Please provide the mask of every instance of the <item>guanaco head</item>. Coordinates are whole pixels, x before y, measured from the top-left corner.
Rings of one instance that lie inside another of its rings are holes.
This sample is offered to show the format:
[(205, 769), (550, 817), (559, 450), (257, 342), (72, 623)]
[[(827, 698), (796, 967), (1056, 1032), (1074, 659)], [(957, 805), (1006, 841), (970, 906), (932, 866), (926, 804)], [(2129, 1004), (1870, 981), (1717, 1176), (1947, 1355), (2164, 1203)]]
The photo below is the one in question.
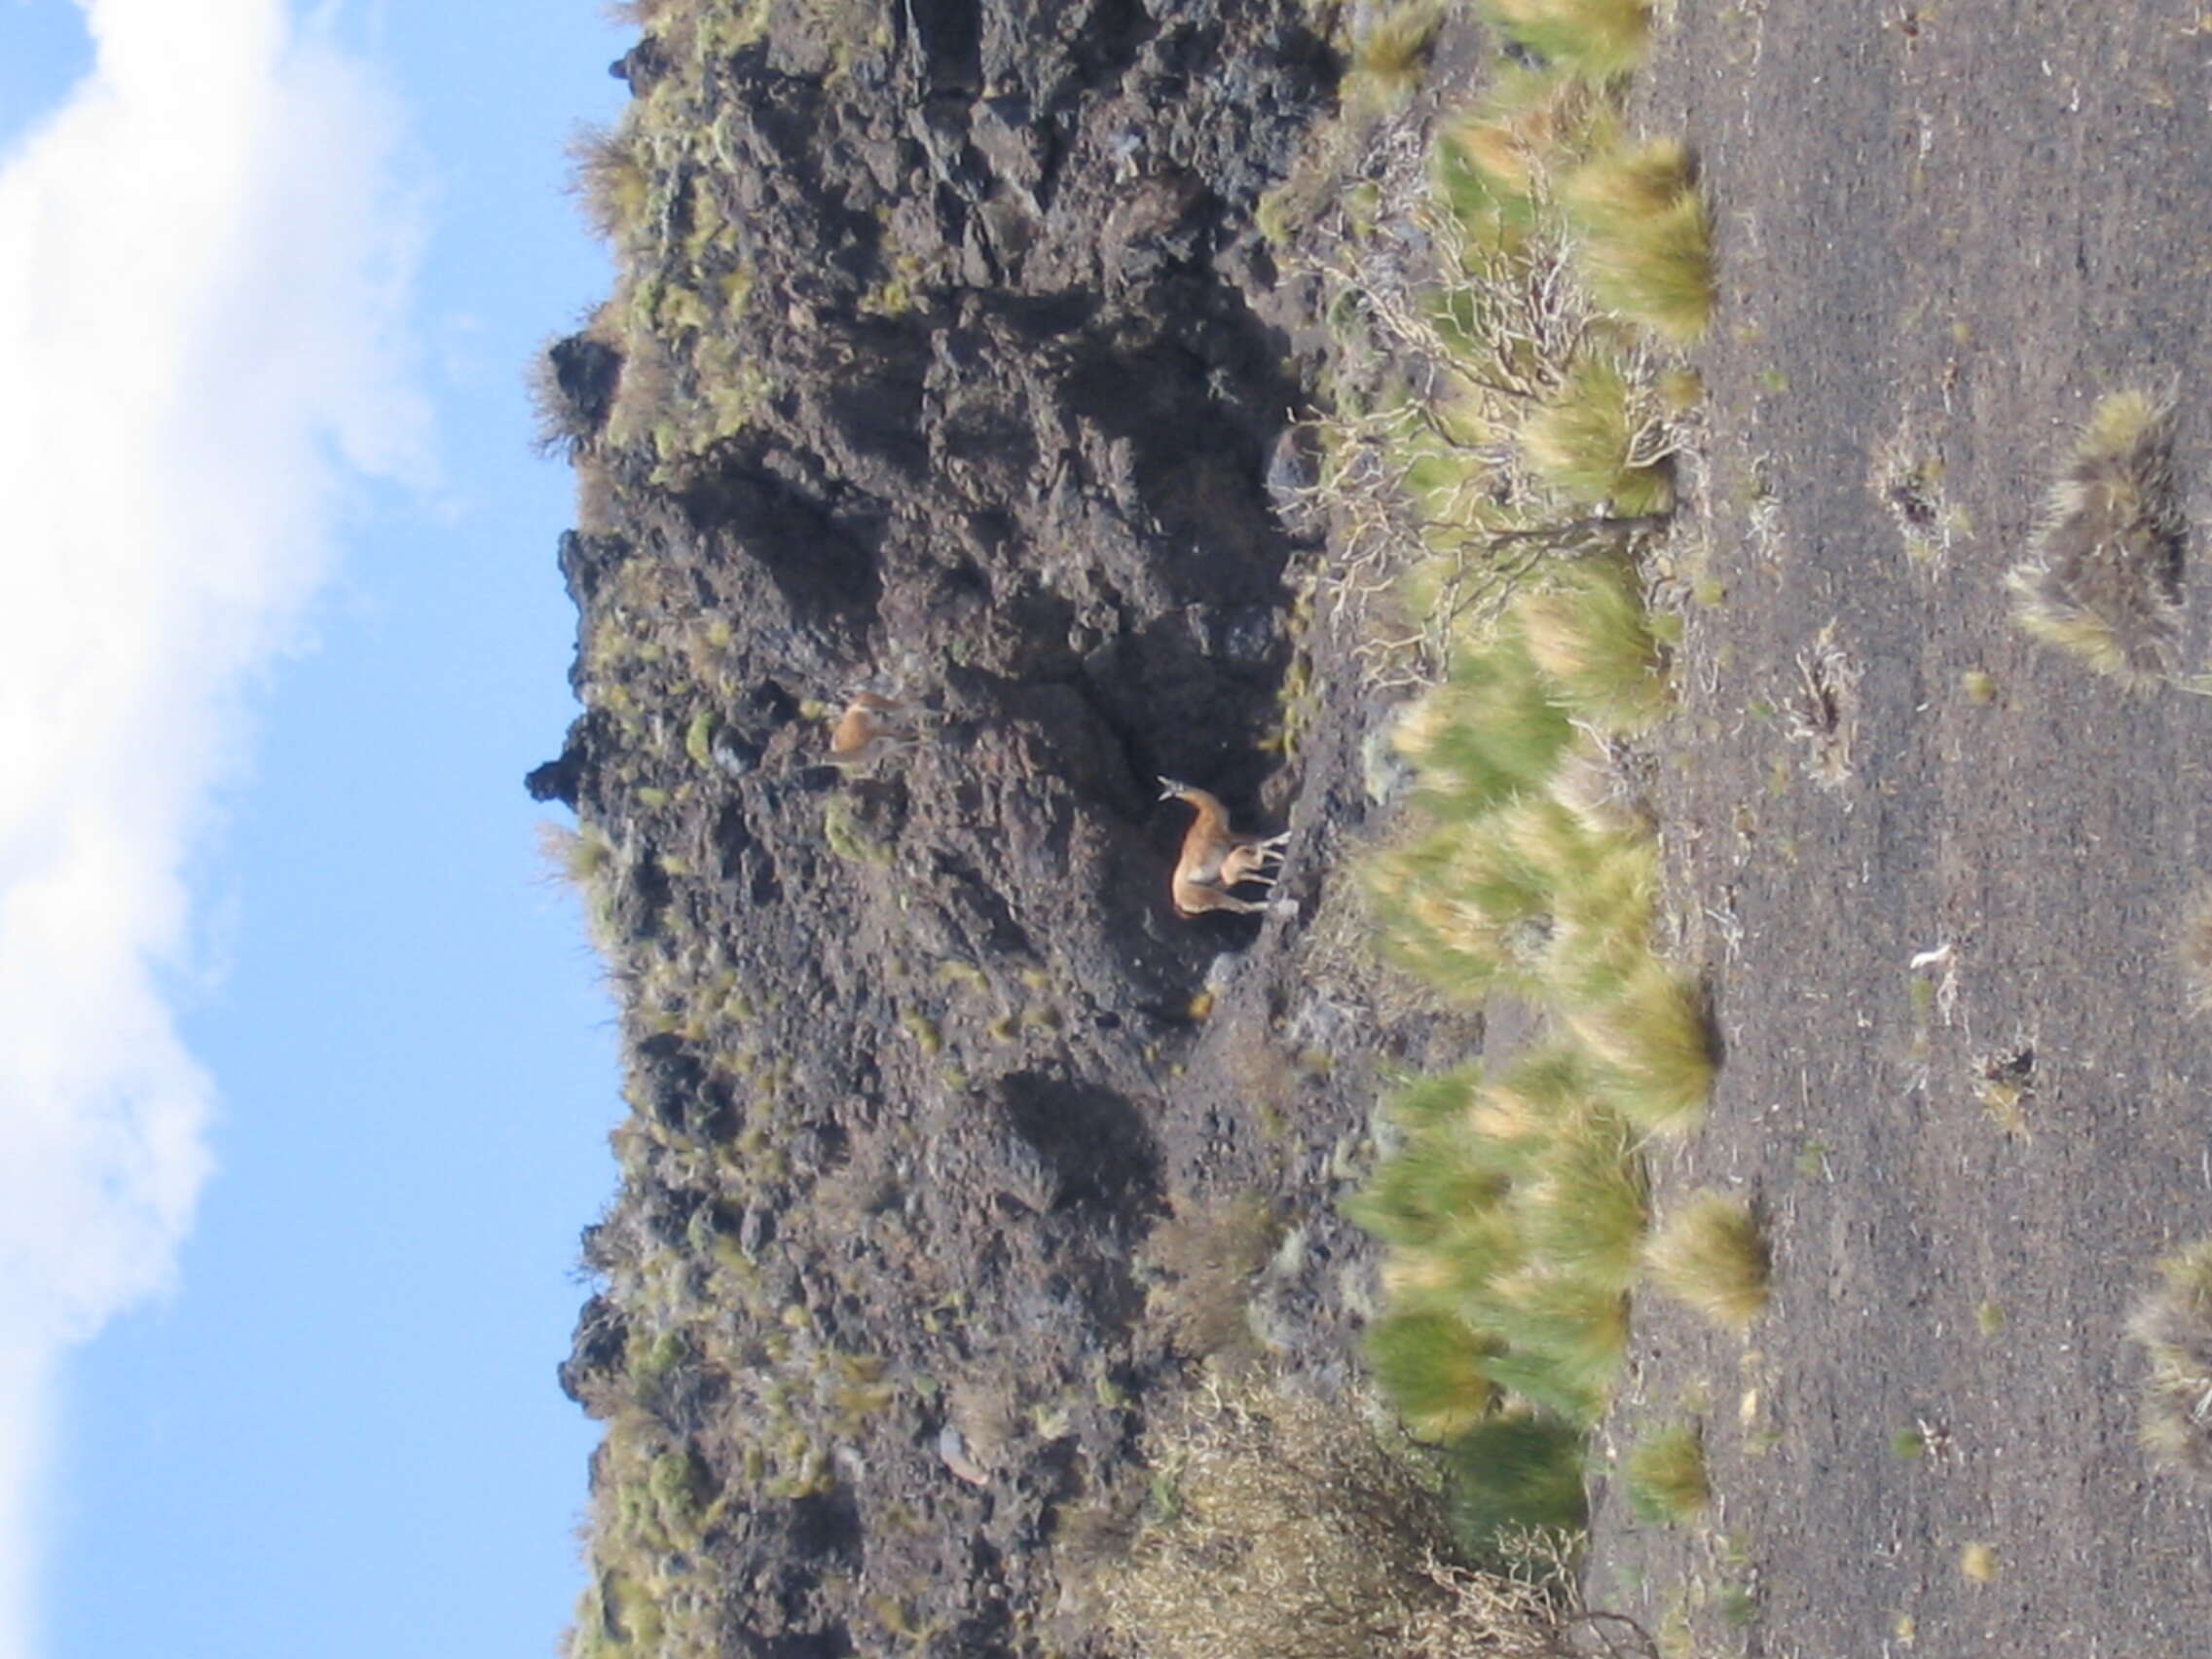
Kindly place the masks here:
[(1158, 779), (1161, 787), (1161, 793), (1158, 799), (1162, 801), (1187, 796), (1191, 792), (1191, 786), (1162, 776)]

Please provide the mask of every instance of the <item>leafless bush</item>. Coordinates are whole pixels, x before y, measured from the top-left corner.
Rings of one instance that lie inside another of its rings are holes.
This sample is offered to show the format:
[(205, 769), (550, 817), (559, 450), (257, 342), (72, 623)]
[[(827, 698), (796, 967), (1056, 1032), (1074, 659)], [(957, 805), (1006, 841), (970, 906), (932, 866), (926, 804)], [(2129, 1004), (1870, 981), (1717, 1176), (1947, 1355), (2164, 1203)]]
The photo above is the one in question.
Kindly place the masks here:
[(1154, 1437), (1151, 1452), (1162, 1514), (1140, 1531), (1125, 1558), (1102, 1570), (1098, 1586), (1108, 1626), (1134, 1650), (1161, 1659), (1508, 1659), (1555, 1653), (1556, 1619), (1543, 1595), (1529, 1586), (1456, 1567), (1439, 1504), (1415, 1468), (1382, 1445), (1344, 1404), (1288, 1396), (1264, 1385), (1235, 1390), (1214, 1386), (1198, 1396), (1181, 1421)]
[[(1611, 548), (1664, 521), (1659, 515), (1563, 509), (1550, 483), (1530, 470), (1524, 436), (1537, 417), (1578, 414), (1570, 368), (1588, 358), (1597, 324), (1557, 232), (1532, 231), (1510, 246), (1476, 248), (1431, 183), (1427, 129), (1409, 115), (1378, 124), (1351, 183), (1284, 259), (1290, 272), (1313, 281), (1342, 363), (1337, 412), (1319, 424), (1322, 463), (1307, 501), (1314, 517), (1332, 526), (1335, 554), (1315, 577), (1316, 598), (1334, 609), (1361, 608), (1421, 569), (1424, 590), (1409, 597), (1402, 630), (1369, 642), (1362, 655), (1378, 683), (1427, 684), (1443, 675), (1454, 642), (1493, 617), (1529, 572), (1547, 558), (1602, 542)], [(1662, 466), (1686, 443), (1688, 418), (1643, 390), (1659, 381), (1659, 365), (1640, 342), (1608, 335), (1603, 343), (1608, 371), (1636, 389), (1615, 466), (1637, 472)]]

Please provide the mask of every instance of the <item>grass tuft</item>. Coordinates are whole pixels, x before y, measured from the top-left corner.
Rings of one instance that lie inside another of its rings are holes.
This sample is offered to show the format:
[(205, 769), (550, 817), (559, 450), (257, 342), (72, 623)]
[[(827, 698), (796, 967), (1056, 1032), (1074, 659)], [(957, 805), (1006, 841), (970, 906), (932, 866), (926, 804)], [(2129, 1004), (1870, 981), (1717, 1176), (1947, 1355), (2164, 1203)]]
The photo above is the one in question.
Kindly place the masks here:
[(1424, 74), (1444, 12), (1437, 0), (1407, 0), (1375, 18), (1353, 41), (1343, 92), (1345, 102), (1354, 109), (1379, 110), (1399, 106), (1417, 91)]
[(1444, 1443), (1463, 1434), (1484, 1419), (1495, 1401), (1494, 1389), (1485, 1368), (1493, 1346), (1463, 1321), (1448, 1313), (1416, 1311), (1387, 1313), (1368, 1328), (1364, 1346), (1370, 1369), (1415, 1435), (1421, 1439)]
[(1522, 793), (1536, 790), (1549, 778), (1573, 734), (1571, 721), (1519, 634), (1506, 629), (1481, 648), (1460, 652), (1449, 681), (1425, 694), (1397, 723), (1394, 745), (1420, 769), (1419, 803), (1439, 818), (1465, 823)]
[(2187, 528), (2172, 474), (2171, 404), (2137, 390), (2109, 395), (2096, 405), (2049, 497), (2045, 519), (2028, 557), (2008, 577), (2016, 622), (2031, 635), (2065, 649), (2093, 670), (2137, 689), (2169, 681), (2175, 673), (2181, 621), (2181, 572)]
[(1566, 1008), (1567, 1022), (1597, 1062), (1600, 1094), (1628, 1121), (1642, 1129), (1669, 1134), (1685, 1133), (1701, 1120), (1714, 1071), (1709, 1028), (1702, 1000), (1691, 983), (1657, 959), (1646, 956), (1631, 970), (1617, 994)]
[(1562, 758), (1547, 787), (1552, 798), (1569, 810), (1590, 832), (1648, 841), (1655, 827), (1649, 807), (1624, 763), (1624, 756), (1615, 745), (1587, 733)]
[(1454, 1534), (1476, 1562), (1504, 1568), (1525, 1555), (1529, 1532), (1548, 1533), (1563, 1540), (1581, 1531), (1587, 1521), (1581, 1431), (1569, 1424), (1546, 1416), (1517, 1412), (1490, 1418), (1456, 1442), (1446, 1454), (1445, 1493)]
[(2139, 1302), (2128, 1318), (2128, 1336), (2145, 1348), (2150, 1363), (2142, 1403), (2141, 1439), (2157, 1463), (2212, 1483), (2212, 1237), (2164, 1258), (2158, 1265), (2161, 1285)]
[(573, 830), (550, 821), (541, 821), (537, 828), (538, 850), (543, 864), (550, 873), (578, 888), (587, 888), (611, 875), (614, 859), (613, 845), (598, 828), (584, 825)]
[(1575, 252), (1578, 268), (1598, 303), (1678, 346), (1692, 345), (1707, 333), (1714, 303), (1714, 277), (1708, 215), (1682, 144), (1671, 138), (1620, 144), (1592, 158), (1566, 179), (1561, 202), (1576, 231)]
[(1444, 993), (1479, 1002), (1495, 984), (1521, 985), (1530, 982), (1549, 938), (1547, 893), (1538, 871), (1501, 835), (1493, 822), (1467, 829), (1442, 826), (1413, 844), (1374, 860), (1367, 872), (1368, 887), (1383, 928), (1383, 952)]
[(1608, 831), (1592, 836), (1590, 863), (1554, 896), (1554, 928), (1541, 971), (1547, 989), (1562, 1003), (1595, 1007), (1628, 993), (1652, 971), (1651, 931), (1658, 878), (1658, 847), (1649, 834), (1626, 835)]
[(580, 127), (570, 140), (571, 188), (592, 232), (618, 248), (644, 224), (650, 191), (650, 175), (634, 138), (625, 132), (597, 126)]
[(1436, 1244), (1455, 1225), (1493, 1204), (1503, 1192), (1503, 1181), (1480, 1155), (1481, 1143), (1453, 1123), (1416, 1131), (1396, 1154), (1382, 1163), (1368, 1187), (1346, 1202), (1346, 1213), (1356, 1223), (1386, 1242), (1418, 1250)]
[(1480, 0), (1481, 11), (1515, 42), (1567, 73), (1596, 82), (1626, 75), (1640, 65), (1647, 51), (1651, 27), (1649, 8), (1642, 0)]
[(1524, 249), (1538, 221), (1551, 176), (1585, 154), (1597, 134), (1610, 134), (1613, 121), (1604, 99), (1584, 81), (1553, 71), (1507, 64), (1498, 66), (1478, 104), (1442, 127), (1436, 153), (1436, 182), (1440, 199), (1464, 237), (1470, 274), (1481, 274), (1490, 260)]
[(1573, 1280), (1615, 1295), (1626, 1291), (1636, 1275), (1648, 1217), (1639, 1164), (1631, 1158), (1624, 1126), (1608, 1115), (1580, 1117), (1555, 1135), (1511, 1195), (1532, 1252)]
[(1704, 1192), (1688, 1199), (1664, 1220), (1645, 1248), (1645, 1261), (1656, 1286), (1717, 1324), (1740, 1332), (1765, 1308), (1769, 1294), (1770, 1257), (1758, 1226), (1746, 1203), (1714, 1192)]
[(1591, 354), (1573, 362), (1550, 397), (1526, 420), (1519, 433), (1520, 450), (1531, 473), (1576, 504), (1627, 517), (1662, 512), (1672, 505), (1673, 490), (1669, 467), (1645, 459), (1646, 436), (1652, 424), (1641, 407), (1643, 399), (1620, 365), (1604, 354)]
[(1492, 1280), (1476, 1314), (1484, 1334), (1503, 1346), (1483, 1361), (1491, 1382), (1526, 1401), (1587, 1428), (1603, 1416), (1627, 1345), (1627, 1299), (1618, 1291), (1543, 1263)]
[(1646, 1521), (1684, 1526), (1696, 1520), (1710, 1506), (1711, 1491), (1702, 1437), (1694, 1426), (1683, 1424), (1661, 1430), (1641, 1441), (1628, 1455), (1623, 1465), (1625, 1491), (1633, 1510)]
[(1653, 636), (1633, 569), (1624, 560), (1594, 558), (1568, 564), (1551, 580), (1525, 588), (1514, 606), (1515, 618), (1530, 658), (1553, 682), (1569, 713), (1607, 733), (1627, 736), (1648, 728), (1671, 708), (1663, 650)]

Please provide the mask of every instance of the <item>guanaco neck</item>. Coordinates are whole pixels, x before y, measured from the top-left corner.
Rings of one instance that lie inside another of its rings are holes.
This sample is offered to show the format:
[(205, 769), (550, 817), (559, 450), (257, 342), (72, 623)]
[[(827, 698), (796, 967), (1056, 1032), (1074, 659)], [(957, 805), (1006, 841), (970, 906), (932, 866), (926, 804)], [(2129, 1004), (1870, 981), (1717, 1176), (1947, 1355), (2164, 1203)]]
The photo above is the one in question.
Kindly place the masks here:
[(1226, 809), (1217, 797), (1204, 791), (1194, 788), (1187, 788), (1180, 792), (1180, 797), (1195, 809), (1196, 815), (1185, 838), (1185, 855), (1187, 860), (1195, 848), (1228, 840), (1230, 834), (1230, 820)]

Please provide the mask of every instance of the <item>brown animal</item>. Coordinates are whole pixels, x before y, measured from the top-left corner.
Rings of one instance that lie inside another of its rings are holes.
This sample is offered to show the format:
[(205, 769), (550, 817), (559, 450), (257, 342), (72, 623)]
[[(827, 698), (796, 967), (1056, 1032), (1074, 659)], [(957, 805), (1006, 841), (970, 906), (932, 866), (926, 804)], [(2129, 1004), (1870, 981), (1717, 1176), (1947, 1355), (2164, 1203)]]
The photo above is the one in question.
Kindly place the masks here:
[(1296, 902), (1287, 899), (1248, 900), (1236, 897), (1231, 890), (1246, 883), (1271, 890), (1279, 871), (1288, 830), (1269, 838), (1233, 830), (1226, 809), (1214, 794), (1163, 777), (1161, 799), (1180, 798), (1196, 809), (1171, 882), (1171, 900), (1177, 915), (1188, 918), (1215, 910), (1245, 914), (1296, 914)]
[(865, 769), (920, 742), (917, 725), (922, 712), (897, 700), (862, 690), (853, 696), (832, 731), (829, 743), (830, 763), (848, 770)]

